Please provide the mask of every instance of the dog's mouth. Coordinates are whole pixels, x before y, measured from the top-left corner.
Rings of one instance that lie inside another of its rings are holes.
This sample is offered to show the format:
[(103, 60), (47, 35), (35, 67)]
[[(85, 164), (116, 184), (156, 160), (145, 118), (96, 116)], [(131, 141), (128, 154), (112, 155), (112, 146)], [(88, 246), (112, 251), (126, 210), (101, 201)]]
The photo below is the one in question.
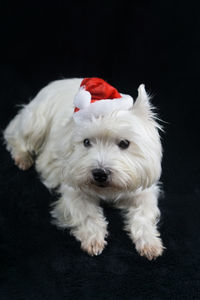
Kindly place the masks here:
[(104, 188), (109, 187), (110, 186), (108, 182), (98, 182), (92, 181), (91, 184), (97, 187)]

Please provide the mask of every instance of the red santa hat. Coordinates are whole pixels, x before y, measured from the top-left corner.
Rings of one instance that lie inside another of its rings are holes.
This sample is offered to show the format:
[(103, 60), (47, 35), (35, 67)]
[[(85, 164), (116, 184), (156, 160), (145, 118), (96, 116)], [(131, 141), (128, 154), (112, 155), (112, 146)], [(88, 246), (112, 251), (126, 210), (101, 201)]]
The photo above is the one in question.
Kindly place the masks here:
[(74, 99), (74, 107), (75, 105), (74, 113), (74, 117), (75, 121), (78, 120), (90, 119), (93, 115), (93, 117), (103, 116), (112, 112), (116, 110), (128, 110), (132, 108), (133, 104), (133, 99), (131, 96), (124, 94), (118, 92), (117, 89), (112, 86), (102, 79), (98, 78), (86, 78), (82, 80), (79, 91), (77, 93)]

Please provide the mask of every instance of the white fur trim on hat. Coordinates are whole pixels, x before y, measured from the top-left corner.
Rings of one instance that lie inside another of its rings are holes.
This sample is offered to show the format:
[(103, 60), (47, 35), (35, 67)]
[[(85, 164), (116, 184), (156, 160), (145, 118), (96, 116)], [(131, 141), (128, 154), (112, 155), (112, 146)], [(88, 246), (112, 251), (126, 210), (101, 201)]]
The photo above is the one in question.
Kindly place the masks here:
[(73, 117), (75, 121), (82, 121), (92, 119), (92, 117), (96, 117), (103, 116), (107, 115), (114, 111), (123, 110), (128, 110), (132, 108), (133, 106), (133, 99), (131, 96), (124, 94), (119, 94), (123, 97), (119, 98), (111, 99), (106, 99), (95, 101), (97, 102), (90, 103), (91, 96), (90, 93), (82, 89), (81, 88), (75, 97), (74, 103), (76, 107), (80, 109), (80, 110), (74, 113)]

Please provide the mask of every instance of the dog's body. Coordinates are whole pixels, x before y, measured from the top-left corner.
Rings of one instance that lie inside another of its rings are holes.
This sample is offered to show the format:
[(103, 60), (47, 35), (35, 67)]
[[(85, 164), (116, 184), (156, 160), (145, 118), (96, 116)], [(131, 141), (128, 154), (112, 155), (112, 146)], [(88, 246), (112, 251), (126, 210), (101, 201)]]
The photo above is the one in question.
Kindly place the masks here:
[(157, 206), (157, 201), (159, 193), (158, 182), (161, 172), (161, 166), (162, 150), (158, 131), (160, 127), (155, 120), (151, 105), (143, 85), (139, 89), (139, 95), (131, 110), (125, 111), (115, 111), (104, 116), (94, 117), (81, 123), (76, 123), (73, 118), (73, 100), (81, 83), (82, 79), (57, 80), (41, 90), (35, 98), (19, 112), (17, 116), (12, 120), (4, 132), (7, 147), (19, 168), (26, 170), (33, 164), (33, 157), (36, 156), (35, 165), (37, 170), (41, 175), (42, 181), (49, 189), (58, 188), (61, 198), (56, 202), (52, 212), (58, 226), (62, 228), (70, 228), (71, 232), (81, 243), (81, 247), (91, 255), (96, 255), (101, 253), (107, 243), (105, 239), (107, 235), (107, 222), (104, 217), (102, 209), (99, 205), (100, 200), (111, 201), (125, 212), (125, 227), (135, 245), (138, 252), (150, 259), (155, 258), (162, 254), (163, 246), (156, 227), (159, 217), (159, 210)]

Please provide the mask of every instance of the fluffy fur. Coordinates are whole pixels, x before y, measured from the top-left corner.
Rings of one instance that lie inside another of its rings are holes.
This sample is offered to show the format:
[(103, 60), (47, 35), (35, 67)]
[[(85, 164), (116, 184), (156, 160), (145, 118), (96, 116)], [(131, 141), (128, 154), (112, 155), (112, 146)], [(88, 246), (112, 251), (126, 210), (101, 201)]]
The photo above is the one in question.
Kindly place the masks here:
[[(78, 123), (73, 120), (73, 100), (79, 88), (82, 79), (69, 79), (56, 81), (43, 88), (33, 100), (21, 110), (9, 124), (4, 133), (6, 144), (17, 166), (23, 170), (29, 169), (35, 161), (36, 170), (41, 174), (42, 182), (50, 189), (58, 187), (60, 198), (54, 205), (52, 215), (59, 227), (64, 228), (69, 228), (71, 232), (81, 244), (81, 248), (91, 255), (97, 255), (101, 253), (106, 245), (107, 229), (107, 222), (104, 216), (103, 211), (99, 204), (100, 200), (108, 201), (124, 211), (125, 221), (125, 227), (139, 254), (151, 260), (162, 254), (163, 247), (157, 228), (160, 213), (157, 204), (159, 193), (158, 183), (161, 172), (161, 166), (162, 150), (158, 131), (160, 127), (156, 121), (150, 102), (143, 85), (138, 88), (139, 95), (130, 111), (115, 111), (103, 117), (93, 118)], [(105, 186), (97, 185), (91, 173), (96, 168), (101, 168), (109, 171), (109, 178)], [(131, 142), (127, 149), (121, 149), (118, 145), (121, 140), (127, 140)], [(85, 147), (83, 143), (84, 139), (90, 139), (91, 147)]]

